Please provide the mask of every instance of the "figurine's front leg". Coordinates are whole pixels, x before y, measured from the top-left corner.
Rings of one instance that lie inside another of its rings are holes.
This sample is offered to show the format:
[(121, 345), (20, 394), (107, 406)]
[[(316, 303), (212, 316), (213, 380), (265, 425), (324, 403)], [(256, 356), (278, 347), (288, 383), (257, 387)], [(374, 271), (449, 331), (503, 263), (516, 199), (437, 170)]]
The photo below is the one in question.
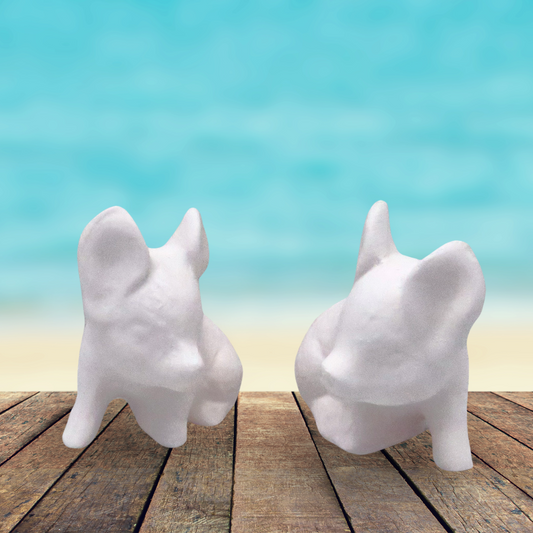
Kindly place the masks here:
[(228, 339), (224, 334), (211, 320), (204, 316), (203, 325), (199, 348), (205, 361), (205, 367), (199, 379), (199, 383), (195, 393), (195, 397), (190, 410), (188, 420), (196, 424), (208, 426), (216, 425), (222, 422), (236, 401), (242, 380), (243, 371), (241, 363), (233, 347)]
[(66, 446), (70, 448), (82, 448), (87, 446), (96, 436), (108, 405), (112, 398), (108, 397), (107, 391), (97, 390), (100, 388), (91, 383), (86, 384), (82, 381), (78, 387), (78, 392), (74, 407), (69, 415), (68, 421), (63, 434), (63, 441)]
[(440, 469), (451, 471), (460, 471), (470, 469), (473, 465), (468, 435), (467, 414), (467, 403), (468, 391), (458, 393), (449, 393), (439, 394), (429, 402), (426, 418), (432, 438), (433, 454), (434, 461)]
[(140, 427), (152, 438), (161, 445), (170, 448), (180, 447), (187, 441), (187, 418), (193, 399), (191, 392), (177, 392), (164, 387), (154, 387), (140, 386), (125, 397)]

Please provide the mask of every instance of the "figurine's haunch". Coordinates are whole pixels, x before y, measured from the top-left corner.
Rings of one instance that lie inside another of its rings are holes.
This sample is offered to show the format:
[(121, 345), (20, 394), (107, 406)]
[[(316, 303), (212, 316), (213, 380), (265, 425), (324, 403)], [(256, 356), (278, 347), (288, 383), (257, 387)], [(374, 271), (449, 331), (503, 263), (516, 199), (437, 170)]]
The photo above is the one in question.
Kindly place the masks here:
[(131, 216), (121, 207), (112, 207), (101, 213), (88, 224), (81, 236), (78, 251), (78, 262), (85, 317), (85, 326), (80, 352), (78, 375), (78, 395), (63, 435), (65, 446), (76, 448), (84, 447), (94, 439), (108, 404), (114, 398), (123, 398), (128, 402), (141, 428), (160, 444), (169, 447), (181, 446), (187, 439), (187, 421), (208, 426), (220, 423), (236, 401), (242, 378), (242, 368), (238, 357), (225, 335), (203, 314), (198, 280), (208, 265), (209, 254), (207, 240), (199, 212), (191, 208), (170, 240), (161, 248), (149, 249)]
[(429, 428), (432, 436), (434, 460), (441, 469), (459, 471), (472, 467), (467, 425), (468, 364), (467, 337), (471, 327), (481, 312), (485, 294), (485, 285), (481, 269), (470, 247), (463, 242), (455, 241), (444, 245), (421, 261), (399, 254), (391, 237), (387, 204), (381, 200), (372, 207), (367, 217), (362, 237), (353, 288), (348, 296), (318, 317), (305, 336), (296, 359), (296, 380), (302, 396), (314, 414), (319, 431), (327, 439), (348, 452), (359, 454), (371, 453), (409, 439)]

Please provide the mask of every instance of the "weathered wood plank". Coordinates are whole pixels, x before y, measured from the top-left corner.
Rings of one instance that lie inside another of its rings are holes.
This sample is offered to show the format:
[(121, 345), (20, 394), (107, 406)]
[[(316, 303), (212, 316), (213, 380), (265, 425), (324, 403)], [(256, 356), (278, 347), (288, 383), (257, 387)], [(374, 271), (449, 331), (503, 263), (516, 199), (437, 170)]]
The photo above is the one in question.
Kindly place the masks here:
[(296, 393), (296, 398), (301, 408), (314, 441), (338, 495), (355, 531), (362, 531), (370, 533), (404, 532), (409, 533), (421, 533), (444, 532), (445, 529), (383, 454), (378, 452), (362, 456), (348, 453), (323, 438), (317, 430), (316, 423), (309, 407), (302, 399), (300, 394)]
[(235, 408), (232, 408), (222, 423), (213, 427), (205, 427), (189, 424), (187, 441), (183, 446), (173, 449), (160, 479), (139, 533), (214, 533), (229, 532), (233, 475), (234, 419)]
[[(61, 476), (64, 472), (85, 450), (67, 448), (62, 441), (62, 436), (68, 417), (64, 417), (34, 440), (0, 467), (0, 533), (8, 533), (19, 522), (44, 494)], [(113, 400), (107, 409), (98, 434), (104, 430), (126, 403), (122, 400)]]
[(496, 392), (492, 394), (498, 395), (522, 406), (528, 409), (533, 411), (533, 392)]
[(533, 449), (533, 413), (529, 410), (497, 395), (489, 392), (470, 392), (468, 400), (468, 411), (485, 421), (503, 431)]
[(2, 413), (8, 409), (34, 395), (37, 394), (37, 390), (33, 392), (0, 392), (0, 413)]
[(23, 519), (13, 531), (18, 533), (59, 532), (102, 533), (106, 532), (121, 533), (134, 531), (153, 486), (168, 455), (169, 450), (159, 445), (139, 427), (130, 408), (126, 407), (79, 459)]
[(473, 455), (474, 468), (461, 472), (450, 472), (439, 469), (432, 459), (431, 437), (428, 430), (415, 438), (385, 450), (395, 461), (451, 528), (454, 532), (469, 533), (477, 532), (482, 533), (502, 532), (513, 533), (531, 533), (533, 529), (533, 500), (495, 471)]
[(533, 450), (529, 448), (468, 412), (469, 435), (472, 452), (500, 474), (516, 485), (533, 498)]
[(237, 423), (234, 490), (231, 529), (232, 533), (303, 532), (349, 532), (349, 528), (297, 405), (290, 392), (242, 392), (239, 397), (237, 409)]
[(0, 464), (6, 461), (20, 449), (66, 414), (73, 406), (75, 399), (75, 393), (65, 392), (40, 392), (0, 415)]

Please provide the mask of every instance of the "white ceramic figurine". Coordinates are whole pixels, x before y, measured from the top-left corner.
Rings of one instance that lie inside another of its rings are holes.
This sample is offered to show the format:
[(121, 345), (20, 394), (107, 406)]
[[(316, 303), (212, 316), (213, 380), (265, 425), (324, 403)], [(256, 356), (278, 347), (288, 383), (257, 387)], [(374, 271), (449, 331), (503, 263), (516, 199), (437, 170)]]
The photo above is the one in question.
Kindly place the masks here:
[(305, 337), (297, 355), (295, 367), (297, 383), (302, 396), (312, 411), (321, 435), (343, 449), (354, 454), (368, 454), (409, 439), (429, 428), (432, 437), (434, 462), (444, 470), (459, 471), (471, 468), (472, 464), (467, 425), (468, 366), (467, 337), (470, 329), (482, 310), (485, 294), (485, 283), (479, 263), (468, 244), (457, 241), (447, 243), (420, 261), (403, 255), (397, 251), (390, 232), (387, 203), (380, 201), (373, 205), (367, 217), (362, 237), (353, 288), (347, 298), (330, 308), (315, 320)]
[(241, 363), (231, 344), (221, 330), (203, 314), (198, 280), (208, 265), (209, 253), (207, 239), (199, 212), (195, 209), (189, 210), (174, 234), (162, 248), (149, 249), (131, 216), (121, 207), (112, 207), (97, 215), (82, 232), (78, 249), (78, 263), (85, 318), (85, 325), (80, 352), (78, 374), (78, 394), (63, 435), (64, 445), (74, 448), (86, 447), (95, 437), (109, 401), (121, 397), (128, 402), (141, 428), (161, 445), (175, 447), (182, 445), (187, 439), (187, 421), (208, 426), (220, 423), (236, 401), (242, 378)]

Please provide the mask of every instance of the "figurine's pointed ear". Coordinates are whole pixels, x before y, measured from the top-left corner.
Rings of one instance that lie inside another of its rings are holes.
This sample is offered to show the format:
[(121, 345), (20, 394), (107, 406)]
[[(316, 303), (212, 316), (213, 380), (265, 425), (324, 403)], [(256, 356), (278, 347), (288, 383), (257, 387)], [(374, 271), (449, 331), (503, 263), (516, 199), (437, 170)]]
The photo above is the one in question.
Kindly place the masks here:
[(197, 279), (201, 276), (207, 267), (209, 260), (209, 251), (207, 238), (199, 211), (195, 207), (188, 210), (176, 231), (165, 245), (169, 247), (178, 247), (185, 251), (187, 259), (193, 270)]
[(388, 207), (384, 201), (377, 201), (371, 208), (366, 219), (361, 240), (356, 271), (355, 282), (373, 267), (380, 263), (384, 258), (397, 251), (390, 230)]
[(481, 312), (485, 296), (485, 283), (481, 268), (471, 248), (465, 242), (453, 241), (442, 246), (419, 262), (417, 266), (406, 281), (402, 305), (409, 322), (416, 326), (421, 332), (456, 325), (463, 325), (466, 334)]
[(78, 261), (80, 280), (84, 301), (93, 300), (100, 300), (110, 296), (131, 292), (145, 280), (150, 270), (150, 258), (147, 246), (138, 228), (130, 215), (122, 207), (111, 207), (98, 215), (85, 227), (80, 239), (78, 249)]

